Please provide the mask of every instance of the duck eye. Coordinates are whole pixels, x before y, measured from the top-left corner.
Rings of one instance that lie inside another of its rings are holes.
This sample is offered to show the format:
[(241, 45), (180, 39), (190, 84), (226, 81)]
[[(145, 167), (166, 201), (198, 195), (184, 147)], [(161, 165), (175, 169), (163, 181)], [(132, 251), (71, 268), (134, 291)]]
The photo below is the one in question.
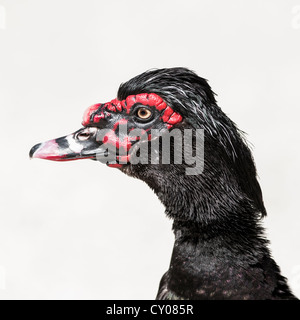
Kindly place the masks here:
[(138, 109), (136, 113), (137, 117), (142, 120), (146, 120), (150, 118), (152, 116), (152, 112), (148, 109), (144, 107), (142, 107)]

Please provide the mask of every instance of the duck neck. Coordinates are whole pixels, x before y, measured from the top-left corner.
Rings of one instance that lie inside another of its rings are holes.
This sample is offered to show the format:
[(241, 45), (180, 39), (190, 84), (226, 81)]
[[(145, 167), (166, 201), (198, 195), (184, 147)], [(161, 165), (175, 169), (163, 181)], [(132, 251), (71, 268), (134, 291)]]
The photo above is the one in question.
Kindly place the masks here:
[(167, 215), (174, 220), (173, 228), (175, 235), (175, 242), (170, 267), (162, 279), (157, 299), (272, 299), (276, 297), (289, 297), (290, 293), (285, 280), (280, 274), (280, 270), (270, 256), (263, 230), (258, 221), (264, 210), (259, 185), (247, 187), (246, 182), (243, 186), (236, 177), (227, 170), (207, 170), (206, 174), (195, 176), (185, 176), (180, 167), (171, 167), (167, 173), (162, 170), (157, 171), (149, 169), (138, 172), (154, 191), (165, 206)]
[(177, 297), (187, 299), (251, 299), (271, 297), (272, 293), (263, 288), (260, 281), (263, 281), (268, 273), (275, 279), (276, 277), (271, 273), (276, 271), (277, 266), (270, 257), (269, 252), (266, 245), (266, 241), (259, 236), (257, 227), (248, 225), (238, 228), (229, 223), (222, 226), (210, 226), (175, 220), (173, 226), (175, 237), (175, 242), (171, 260), (170, 267), (167, 273), (166, 288)]

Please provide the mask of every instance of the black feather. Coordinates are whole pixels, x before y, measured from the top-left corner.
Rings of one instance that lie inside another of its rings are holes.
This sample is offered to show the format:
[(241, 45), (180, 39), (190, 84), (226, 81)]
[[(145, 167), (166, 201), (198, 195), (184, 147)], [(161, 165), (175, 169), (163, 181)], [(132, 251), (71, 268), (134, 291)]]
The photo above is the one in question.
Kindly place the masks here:
[[(234, 122), (229, 119), (217, 104), (214, 95), (207, 81), (186, 68), (172, 68), (168, 69), (151, 70), (135, 77), (120, 86), (117, 97), (121, 100), (132, 94), (147, 93), (155, 93), (161, 96), (175, 111), (179, 112), (190, 125), (195, 128), (200, 128), (205, 130), (205, 150), (213, 146), (214, 152), (218, 159), (221, 154), (226, 167), (231, 168), (237, 181), (236, 182), (256, 209), (262, 216), (266, 215), (266, 211), (263, 202), (261, 190), (256, 178), (256, 170), (251, 153), (242, 132), (238, 130)], [(205, 151), (206, 154), (210, 154), (212, 159), (211, 153)]]
[(256, 177), (256, 170), (252, 156), (243, 134), (218, 106), (214, 94), (206, 80), (185, 68), (151, 70), (137, 76), (120, 86), (117, 98), (121, 100), (130, 95), (142, 93), (155, 93), (162, 97), (174, 110), (182, 115), (184, 120), (176, 127), (182, 130), (186, 128), (197, 128), (204, 129), (205, 141), (205, 149), (204, 170), (202, 174), (191, 176), (185, 175), (185, 165), (144, 165), (140, 164), (124, 168), (124, 172), (145, 181), (155, 192), (166, 208), (166, 214), (174, 220), (175, 245), (169, 270), (162, 279), (157, 299), (295, 299), (277, 265), (271, 257), (260, 221), (261, 217), (266, 215), (260, 187)]

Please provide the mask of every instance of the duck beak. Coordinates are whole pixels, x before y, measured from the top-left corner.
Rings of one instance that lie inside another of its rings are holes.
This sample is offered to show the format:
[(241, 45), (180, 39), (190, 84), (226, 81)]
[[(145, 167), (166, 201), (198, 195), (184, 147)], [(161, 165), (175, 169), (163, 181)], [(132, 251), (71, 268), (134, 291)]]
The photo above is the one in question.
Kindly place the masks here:
[(97, 134), (98, 128), (94, 127), (87, 127), (79, 130), (69, 135), (37, 144), (31, 149), (29, 154), (30, 158), (37, 158), (55, 161), (67, 161), (83, 159), (92, 159), (101, 161), (102, 158), (105, 158), (105, 151), (107, 150), (102, 147), (102, 141), (97, 141)]

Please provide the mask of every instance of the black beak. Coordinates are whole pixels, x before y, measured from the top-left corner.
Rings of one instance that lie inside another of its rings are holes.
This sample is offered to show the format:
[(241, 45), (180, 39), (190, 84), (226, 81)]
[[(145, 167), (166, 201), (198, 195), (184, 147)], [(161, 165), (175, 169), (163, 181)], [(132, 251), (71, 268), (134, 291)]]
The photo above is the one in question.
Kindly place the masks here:
[(69, 135), (60, 138), (47, 141), (36, 145), (31, 149), (29, 154), (30, 158), (37, 158), (55, 161), (67, 161), (83, 159), (91, 159), (98, 160), (102, 162), (106, 162), (106, 150), (102, 146), (102, 141), (97, 141), (97, 132), (99, 129), (95, 127), (87, 127), (79, 130)]

